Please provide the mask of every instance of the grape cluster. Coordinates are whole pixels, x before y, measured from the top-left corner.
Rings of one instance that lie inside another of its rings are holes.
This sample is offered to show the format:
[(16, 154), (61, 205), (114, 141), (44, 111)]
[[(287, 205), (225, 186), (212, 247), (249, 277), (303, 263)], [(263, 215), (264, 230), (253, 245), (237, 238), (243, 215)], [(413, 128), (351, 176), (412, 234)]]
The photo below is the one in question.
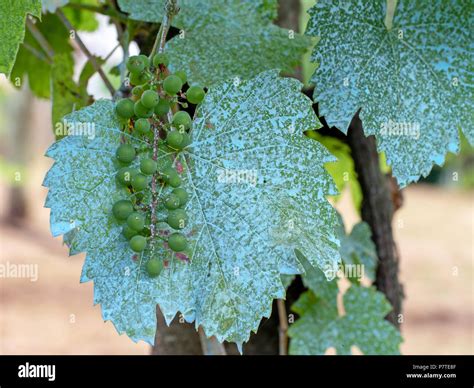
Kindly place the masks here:
[[(185, 252), (188, 248), (188, 243), (185, 235), (179, 232), (188, 224), (188, 216), (184, 208), (189, 198), (187, 191), (181, 187), (181, 177), (174, 165), (178, 153), (190, 145), (192, 141), (190, 133), (192, 122), (190, 115), (179, 107), (186, 108), (189, 104), (199, 104), (205, 96), (205, 91), (200, 86), (192, 85), (183, 93), (183, 87), (187, 82), (186, 72), (180, 71), (170, 74), (167, 68), (169, 60), (164, 53), (157, 53), (151, 62), (148, 57), (141, 55), (130, 57), (126, 64), (129, 74), (129, 79), (133, 87), (130, 98), (124, 98), (116, 102), (116, 113), (123, 125), (124, 132), (142, 140), (145, 146), (136, 147), (129, 143), (130, 136), (122, 136), (122, 142), (115, 152), (118, 169), (116, 176), (117, 183), (126, 188), (131, 198), (118, 200), (112, 207), (113, 216), (123, 227), (123, 235), (129, 242), (131, 250), (137, 253), (141, 253), (158, 238), (164, 239), (165, 247), (174, 252)], [(153, 257), (153, 248), (151, 257), (146, 264), (146, 270), (150, 277), (158, 276), (163, 268), (163, 258)], [(165, 219), (153, 219), (152, 213), (159, 209), (163, 209), (166, 215)], [(157, 223), (166, 223), (173, 231), (164, 231), (160, 234), (157, 228)], [(150, 205), (144, 205), (141, 201), (158, 196), (156, 204), (152, 199)], [(164, 153), (168, 157), (158, 156), (157, 151)], [(157, 187), (161, 187), (160, 195), (157, 194)]]

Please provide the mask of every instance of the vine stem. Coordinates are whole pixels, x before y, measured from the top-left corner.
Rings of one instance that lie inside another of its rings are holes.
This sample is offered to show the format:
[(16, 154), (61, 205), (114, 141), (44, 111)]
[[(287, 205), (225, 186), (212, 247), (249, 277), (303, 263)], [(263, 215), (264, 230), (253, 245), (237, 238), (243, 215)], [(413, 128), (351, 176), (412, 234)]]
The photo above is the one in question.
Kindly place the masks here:
[(288, 321), (286, 309), (284, 300), (278, 298), (277, 302), (277, 306), (279, 319), (279, 355), (288, 355), (288, 334), (287, 336), (288, 328)]
[(78, 45), (81, 50), (86, 56), (90, 62), (94, 69), (99, 75), (102, 79), (105, 85), (113, 97), (116, 91), (105, 74), (102, 68), (98, 63), (95, 58), (87, 48), (72, 25), (62, 11), (58, 8), (56, 12), (57, 15), (66, 28), (70, 31), (74, 31), (75, 35), (75, 39)]
[(384, 23), (388, 31), (392, 30), (393, 24), (393, 20), (398, 0), (387, 0), (387, 8), (386, 15)]
[(47, 40), (46, 40), (33, 21), (28, 17), (26, 21), (26, 24), (28, 29), (40, 46), (44, 51), (49, 59), (52, 60), (54, 56), (54, 51), (53, 49)]

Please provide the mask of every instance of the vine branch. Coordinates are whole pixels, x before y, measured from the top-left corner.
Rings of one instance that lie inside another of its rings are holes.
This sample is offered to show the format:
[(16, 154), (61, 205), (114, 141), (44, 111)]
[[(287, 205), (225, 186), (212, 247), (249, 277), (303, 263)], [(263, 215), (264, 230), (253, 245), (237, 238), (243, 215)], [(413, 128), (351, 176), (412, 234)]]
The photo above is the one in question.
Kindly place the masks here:
[(277, 302), (277, 306), (279, 319), (279, 355), (288, 355), (288, 321), (286, 309), (284, 300), (278, 298)]
[(71, 31), (74, 31), (75, 35), (75, 39), (78, 45), (81, 50), (86, 56), (96, 72), (97, 72), (102, 79), (105, 85), (113, 97), (115, 93), (115, 89), (105, 74), (102, 68), (98, 63), (96, 59), (87, 48), (83, 42), (70, 22), (61, 10), (59, 8), (55, 11), (57, 15), (66, 28)]

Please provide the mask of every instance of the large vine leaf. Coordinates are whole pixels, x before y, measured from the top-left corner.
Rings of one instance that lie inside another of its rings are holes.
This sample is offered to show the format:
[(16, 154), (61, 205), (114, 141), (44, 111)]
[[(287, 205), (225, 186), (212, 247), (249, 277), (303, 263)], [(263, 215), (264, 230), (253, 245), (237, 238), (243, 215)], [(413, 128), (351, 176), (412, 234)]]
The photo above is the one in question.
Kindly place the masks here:
[[(172, 70), (185, 70), (191, 82), (209, 85), (235, 77), (248, 79), (261, 71), (278, 67), (289, 70), (297, 64), (304, 52), (312, 46), (312, 39), (298, 34), (291, 34), (288, 30), (275, 26), (271, 22), (274, 17), (277, 4), (275, 0), (224, 0), (184, 0), (179, 3), (180, 11), (172, 24), (184, 31), (184, 35), (179, 34), (167, 43), (167, 52), (170, 57)], [(120, 0), (119, 4), (122, 10), (129, 13), (132, 19), (158, 23), (162, 21), (165, 0), (150, 0), (138, 3), (131, 0)]]
[[(30, 88), (35, 95), (41, 98), (50, 98), (51, 94), (51, 80), (52, 64), (47, 62), (45, 59), (40, 59), (23, 45), (21, 45), (13, 68), (11, 74), (11, 79), (16, 87), (20, 87), (22, 82), (17, 82), (27, 77)], [(37, 28), (48, 42), (54, 51), (55, 55), (68, 61), (73, 61), (72, 54), (73, 49), (70, 43), (69, 31), (64, 26), (56, 15), (52, 14), (44, 14), (41, 23), (36, 23)], [(32, 48), (46, 56), (39, 44), (28, 30), (25, 36), (25, 43)]]
[(392, 308), (383, 294), (376, 291), (374, 287), (367, 288), (360, 286), (352, 285), (343, 296), (345, 314), (341, 316), (338, 313), (337, 304), (315, 295), (312, 291), (306, 291), (291, 308), (301, 317), (289, 327), (290, 345), (290, 353), (300, 355), (317, 355), (324, 354), (328, 348), (334, 347), (337, 353), (344, 355), (351, 354), (351, 347), (356, 346), (365, 354), (380, 355), (399, 354), (399, 346), (402, 341), (400, 334), (396, 328), (383, 318)]
[(384, 23), (387, 2), (383, 0), (359, 0), (353, 1), (335, 0), (320, 0), (309, 12), (311, 16), (306, 34), (321, 37), (311, 59), (320, 64), (313, 77), (315, 87), (314, 99), (319, 102), (320, 112), (330, 125), (346, 131), (355, 113), (361, 108), (360, 115), (367, 135), (376, 134), (379, 150), (386, 152), (387, 159), (400, 185), (404, 186), (428, 174), (434, 164), (443, 164), (447, 152), (458, 152), (460, 141), (458, 131), (462, 128), (470, 142), (474, 142), (473, 118), (471, 106), (474, 98), (473, 77), (474, 71), (472, 29), (474, 22), (473, 2), (469, 0), (442, 1), (438, 0), (430, 2), (429, 6), (423, 0), (399, 0), (393, 20), (393, 28), (388, 30)]
[[(335, 187), (322, 165), (333, 158), (320, 144), (305, 137), (303, 131), (320, 127), (312, 110), (311, 101), (300, 93), (301, 84), (293, 79), (280, 78), (277, 71), (268, 71), (238, 85), (228, 82), (210, 89), (194, 118), (192, 150), (181, 153), (177, 163), (181, 165), (183, 185), (192, 194), (186, 210), (192, 223), (184, 230), (190, 240), (192, 249), (187, 261), (179, 260), (157, 246), (154, 250), (167, 258), (167, 267), (158, 278), (152, 279), (145, 275), (144, 264), (151, 253), (147, 251), (142, 257), (134, 256), (121, 232), (121, 227), (112, 218), (110, 209), (115, 201), (127, 195), (116, 186), (114, 175), (114, 152), (120, 141), (119, 123), (115, 119), (112, 102), (103, 100), (65, 117), (71, 126), (95, 125), (95, 137), (69, 136), (54, 144), (46, 155), (56, 160), (43, 183), (49, 188), (46, 206), (51, 208), (51, 228), (54, 235), (64, 234), (72, 254), (87, 251), (82, 280), (95, 280), (95, 302), (101, 304), (104, 318), (112, 320), (119, 332), (126, 332), (132, 339), (153, 342), (155, 327), (155, 306), (157, 302), (168, 322), (180, 311), (188, 321), (195, 321), (196, 327), (202, 325), (207, 335), (241, 344), (248, 339), (250, 331), (256, 331), (262, 316), (270, 316), (272, 299), (284, 297), (285, 291), (280, 278), (282, 273), (296, 273), (301, 267), (294, 255), (294, 249), (298, 249), (307, 257), (310, 264), (320, 268), (337, 267), (339, 262), (338, 241), (336, 234), (337, 215), (324, 196), (335, 193)], [(140, 139), (130, 138), (131, 143), (140, 146)], [(167, 158), (168, 154), (159, 154), (158, 159)]]
[(41, 19), (41, 0), (0, 0), (0, 73), (4, 73), (9, 76), (14, 62), (17, 55), (19, 46), (23, 41), (25, 34), (25, 24), (27, 13)]

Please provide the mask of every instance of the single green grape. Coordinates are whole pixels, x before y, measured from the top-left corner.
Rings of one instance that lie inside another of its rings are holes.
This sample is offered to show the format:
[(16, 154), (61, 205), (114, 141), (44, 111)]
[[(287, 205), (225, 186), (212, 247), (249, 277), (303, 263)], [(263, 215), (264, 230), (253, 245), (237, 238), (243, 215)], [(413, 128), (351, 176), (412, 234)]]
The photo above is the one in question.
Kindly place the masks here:
[(129, 186), (131, 183), (133, 176), (138, 172), (136, 169), (128, 167), (123, 167), (125, 168), (122, 168), (117, 172), (116, 177), (119, 183), (124, 186)]
[(185, 189), (181, 188), (175, 188), (172, 192), (173, 194), (179, 198), (180, 203), (180, 207), (184, 206), (187, 202), (189, 198), (188, 194)]
[(132, 212), (127, 218), (127, 223), (128, 227), (138, 232), (139, 232), (144, 228), (145, 224), (145, 217), (141, 214), (137, 212)]
[(134, 105), (133, 101), (127, 98), (125, 98), (119, 100), (116, 105), (116, 112), (118, 116), (124, 119), (130, 119), (134, 114)]
[(126, 220), (129, 215), (133, 212), (133, 207), (132, 203), (128, 200), (120, 200), (116, 202), (115, 202), (112, 208), (112, 210), (114, 217), (118, 220)]
[(130, 164), (135, 158), (136, 156), (136, 152), (133, 146), (132, 146), (128, 144), (122, 144), (117, 148), (116, 153), (116, 158), (121, 162), (126, 164)]
[(140, 173), (136, 173), (132, 178), (131, 184), (135, 191), (141, 191), (145, 189), (148, 185), (148, 179), (146, 175)]
[(149, 109), (144, 106), (141, 102), (141, 100), (140, 100), (136, 102), (135, 101), (134, 110), (135, 114), (140, 118), (147, 118), (151, 117), (153, 113), (153, 109)]
[(181, 184), (181, 177), (180, 179), (179, 175), (176, 175), (171, 177), (170, 178), (168, 182), (168, 183), (171, 187), (176, 188), (180, 186)]
[(170, 109), (170, 104), (168, 100), (160, 98), (157, 104), (154, 109), (154, 113), (158, 116), (163, 116), (168, 113), (168, 112)]
[(193, 104), (197, 104), (201, 103), (205, 96), (205, 92), (204, 89), (198, 86), (191, 86), (186, 92), (186, 97), (188, 101), (189, 102)]
[(143, 86), (134, 86), (132, 90), (132, 95), (136, 96), (137, 97), (141, 97), (144, 91)]
[(136, 120), (134, 124), (134, 129), (138, 132), (142, 134), (144, 134), (149, 133), (150, 129), (151, 126), (149, 121), (148, 120), (144, 118), (139, 118), (141, 119)]
[(190, 128), (192, 121), (191, 116), (185, 111), (177, 111), (173, 116), (172, 123), (180, 132), (184, 132), (186, 129)]
[(174, 72), (174, 75), (178, 76), (181, 80), (183, 85), (184, 84), (187, 82), (187, 76), (185, 72), (181, 70)]
[(145, 68), (145, 63), (141, 57), (139, 56), (133, 56), (129, 57), (126, 63), (127, 70), (131, 73), (134, 74), (138, 74), (142, 72)]
[(163, 173), (163, 180), (168, 184), (173, 187), (177, 187), (181, 185), (181, 180), (176, 170), (172, 167), (168, 167), (163, 170), (162, 175)]
[(148, 68), (150, 65), (150, 61), (148, 57), (148, 56), (142, 54), (141, 53), (138, 57), (143, 61), (145, 68)]
[(132, 229), (127, 225), (126, 224), (123, 228), (122, 233), (124, 237), (128, 240), (130, 240), (133, 236), (137, 235), (138, 232)]
[(167, 135), (166, 140), (167, 144), (172, 148), (176, 149), (180, 149), (181, 144), (183, 140), (183, 135), (178, 131), (169, 131)]
[(181, 90), (182, 86), (182, 82), (181, 78), (175, 75), (169, 75), (163, 82), (163, 87), (164, 91), (170, 95), (174, 95), (176, 94)]
[(180, 146), (180, 149), (183, 149), (188, 146), (192, 143), (191, 137), (187, 132), (183, 132), (182, 135), (183, 135), (183, 139)]
[(129, 244), (130, 244), (130, 247), (133, 251), (138, 253), (143, 251), (146, 247), (146, 239), (144, 236), (138, 235), (136, 235), (132, 237)]
[(150, 73), (146, 71), (146, 70), (138, 74), (132, 73), (131, 72), (129, 79), (131, 84), (136, 86), (143, 85), (150, 81), (152, 77)]
[(146, 158), (141, 160), (140, 165), (140, 169), (143, 174), (148, 175), (153, 175), (157, 170), (157, 162), (150, 158)]
[(180, 233), (174, 233), (169, 236), (168, 240), (168, 244), (169, 248), (175, 252), (180, 252), (184, 251), (187, 247), (187, 241), (184, 235)]
[(168, 225), (172, 227), (174, 229), (182, 229), (186, 227), (188, 220), (188, 216), (186, 212), (182, 209), (178, 209), (170, 212), (169, 213), (167, 217), (167, 221)]
[(169, 210), (173, 210), (178, 208), (180, 205), (180, 201), (179, 197), (173, 194), (170, 194), (166, 199), (164, 202), (164, 206)]
[(147, 90), (142, 94), (141, 98), (141, 102), (144, 107), (150, 109), (154, 108), (158, 103), (159, 101), (159, 94), (152, 90)]
[(169, 64), (169, 60), (166, 54), (164, 53), (157, 53), (153, 58), (153, 65), (156, 67), (160, 66), (158, 65), (163, 65), (167, 67)]
[(161, 272), (163, 268), (163, 264), (162, 260), (155, 258), (149, 259), (146, 265), (146, 269), (148, 276), (152, 277), (158, 277)]

